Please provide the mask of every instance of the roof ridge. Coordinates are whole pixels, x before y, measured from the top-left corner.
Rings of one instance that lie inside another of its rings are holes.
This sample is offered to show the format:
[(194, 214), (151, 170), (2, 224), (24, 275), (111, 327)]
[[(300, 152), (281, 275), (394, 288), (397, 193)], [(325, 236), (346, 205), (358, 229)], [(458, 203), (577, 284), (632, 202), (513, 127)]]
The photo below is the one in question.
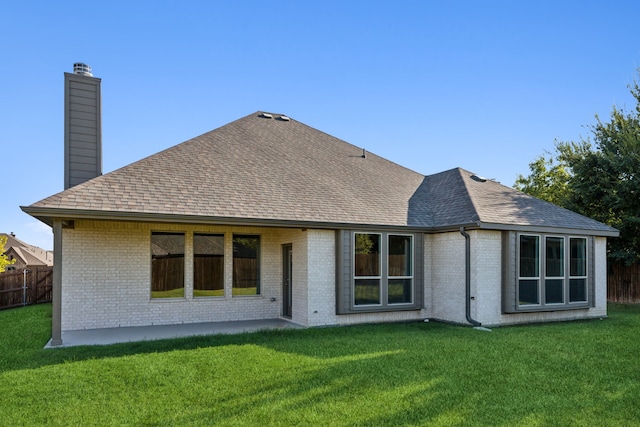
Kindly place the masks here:
[(474, 199), (471, 195), (470, 189), (464, 176), (463, 177), (463, 172), (472, 175), (473, 173), (457, 166), (456, 168), (451, 169), (451, 171), (456, 171), (459, 177), (462, 182), (465, 192), (466, 197), (470, 203), (473, 209), (476, 222), (481, 222), (480, 214), (479, 211), (478, 206)]

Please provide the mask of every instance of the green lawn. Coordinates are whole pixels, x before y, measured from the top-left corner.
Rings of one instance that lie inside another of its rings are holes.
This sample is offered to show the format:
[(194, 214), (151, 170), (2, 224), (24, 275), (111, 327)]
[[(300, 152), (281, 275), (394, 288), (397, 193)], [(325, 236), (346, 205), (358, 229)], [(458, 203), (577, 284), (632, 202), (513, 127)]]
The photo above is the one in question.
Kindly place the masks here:
[(640, 425), (640, 306), (610, 306), (610, 319), (529, 326), (495, 328), (491, 333), (431, 322), (263, 332), (230, 336), (218, 336), (96, 347), (42, 350), (49, 337), (50, 305), (0, 311), (0, 425), (227, 425), (250, 426), (277, 425), (323, 425), (536, 426), (620, 426)]

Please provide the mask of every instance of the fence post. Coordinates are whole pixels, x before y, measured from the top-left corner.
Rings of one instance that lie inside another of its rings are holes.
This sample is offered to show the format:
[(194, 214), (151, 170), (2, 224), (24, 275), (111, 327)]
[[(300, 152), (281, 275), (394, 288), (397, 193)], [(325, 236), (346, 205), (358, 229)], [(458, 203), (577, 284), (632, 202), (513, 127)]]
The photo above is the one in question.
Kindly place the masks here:
[(27, 283), (26, 279), (27, 275), (30, 271), (26, 268), (24, 268), (23, 271), (23, 306), (26, 306), (27, 304)]

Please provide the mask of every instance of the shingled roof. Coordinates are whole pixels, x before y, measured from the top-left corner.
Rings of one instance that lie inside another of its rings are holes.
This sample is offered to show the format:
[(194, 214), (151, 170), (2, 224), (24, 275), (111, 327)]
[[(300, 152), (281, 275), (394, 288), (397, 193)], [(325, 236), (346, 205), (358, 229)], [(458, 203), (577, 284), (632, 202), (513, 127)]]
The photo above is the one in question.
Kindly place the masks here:
[(40, 265), (45, 266), (49, 266), (53, 265), (53, 252), (28, 244), (17, 238), (16, 238), (14, 234), (0, 233), (0, 236), (4, 236), (7, 240), (5, 246), (4, 244), (5, 253), (13, 255), (18, 261), (22, 265), (36, 266)]
[(597, 234), (614, 235), (616, 230), (600, 223), (526, 195), (492, 181), (473, 180), (471, 173), (459, 168), (429, 176), (417, 173), (283, 115), (257, 112), (122, 168), (96, 178), (23, 208), (28, 213), (50, 224), (55, 217), (67, 219), (86, 218), (183, 221), (209, 223), (232, 223), (295, 226), (383, 226), (430, 230), (468, 226), (534, 226), (589, 230)]

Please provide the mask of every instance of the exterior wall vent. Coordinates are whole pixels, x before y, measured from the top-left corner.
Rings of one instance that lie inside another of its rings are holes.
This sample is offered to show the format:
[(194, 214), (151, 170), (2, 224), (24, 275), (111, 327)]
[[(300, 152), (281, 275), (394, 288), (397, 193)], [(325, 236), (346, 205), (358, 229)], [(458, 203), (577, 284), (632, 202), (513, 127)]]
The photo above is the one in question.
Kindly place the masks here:
[(92, 77), (93, 75), (91, 71), (91, 67), (87, 64), (81, 63), (77, 62), (79, 63), (74, 63), (74, 74), (82, 75)]

